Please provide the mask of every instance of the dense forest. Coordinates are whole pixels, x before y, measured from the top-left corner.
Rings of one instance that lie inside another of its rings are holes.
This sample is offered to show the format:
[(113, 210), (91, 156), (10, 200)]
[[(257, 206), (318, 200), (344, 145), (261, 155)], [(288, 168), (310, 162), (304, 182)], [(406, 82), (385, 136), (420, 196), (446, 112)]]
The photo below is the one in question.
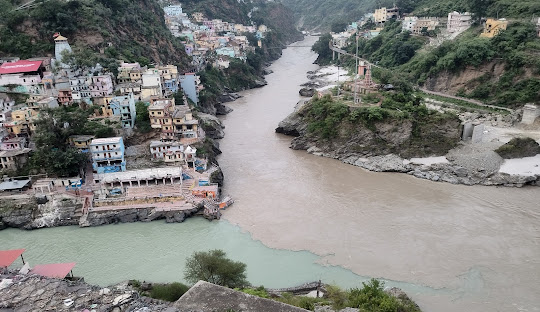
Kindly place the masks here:
[(0, 20), (0, 55), (15, 55), (25, 58), (52, 54), (54, 50), (53, 34), (59, 32), (68, 38), (73, 46), (91, 50), (102, 65), (106, 65), (116, 59), (123, 59), (127, 61), (138, 61), (144, 64), (151, 62), (176, 64), (183, 68), (188, 67), (188, 60), (183, 47), (179, 40), (171, 35), (165, 25), (162, 10), (157, 1), (137, 0), (75, 0), (71, 1), (51, 0), (30, 9), (16, 11), (17, 1), (0, 0), (0, 5), (3, 9)]

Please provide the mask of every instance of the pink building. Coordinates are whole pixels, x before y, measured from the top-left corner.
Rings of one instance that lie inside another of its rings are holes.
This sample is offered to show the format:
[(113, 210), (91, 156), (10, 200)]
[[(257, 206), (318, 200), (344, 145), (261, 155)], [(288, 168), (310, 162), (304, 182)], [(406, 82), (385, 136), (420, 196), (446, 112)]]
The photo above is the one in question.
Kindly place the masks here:
[(90, 89), (90, 93), (92, 98), (96, 97), (100, 97), (110, 95), (114, 92), (114, 88), (111, 75), (105, 74), (107, 75), (91, 76)]
[(60, 89), (62, 90), (58, 90), (58, 103), (61, 105), (67, 106), (71, 104), (73, 102), (72, 93), (71, 89)]

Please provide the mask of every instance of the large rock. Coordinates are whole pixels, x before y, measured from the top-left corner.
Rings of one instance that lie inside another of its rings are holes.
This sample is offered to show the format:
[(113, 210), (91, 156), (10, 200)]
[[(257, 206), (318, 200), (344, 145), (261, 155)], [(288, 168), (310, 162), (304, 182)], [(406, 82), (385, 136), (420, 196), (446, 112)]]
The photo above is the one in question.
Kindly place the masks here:
[(410, 165), (405, 163), (403, 159), (399, 156), (392, 154), (387, 155), (371, 157), (369, 159), (365, 159), (359, 158), (354, 164), (357, 166), (367, 169), (371, 171), (382, 172), (406, 172), (410, 171)]
[(299, 92), (300, 95), (306, 97), (313, 97), (313, 94), (314, 96), (316, 90), (312, 88), (301, 88)]
[(258, 297), (224, 287), (216, 285), (203, 281), (199, 281), (178, 300), (174, 304), (174, 308), (181, 312), (203, 312), (226, 311), (259, 312), (305, 312), (306, 310), (268, 299)]
[(215, 116), (210, 114), (202, 113), (198, 113), (197, 116), (201, 123), (201, 125), (207, 136), (214, 139), (219, 139), (223, 138), (225, 134), (223, 125), (221, 121)]
[(305, 133), (307, 128), (307, 124), (304, 120), (302, 114), (301, 116), (301, 111), (305, 104), (304, 100), (297, 103), (294, 113), (292, 113), (279, 123), (277, 128), (275, 129), (276, 133), (280, 133), (288, 135), (297, 137)]

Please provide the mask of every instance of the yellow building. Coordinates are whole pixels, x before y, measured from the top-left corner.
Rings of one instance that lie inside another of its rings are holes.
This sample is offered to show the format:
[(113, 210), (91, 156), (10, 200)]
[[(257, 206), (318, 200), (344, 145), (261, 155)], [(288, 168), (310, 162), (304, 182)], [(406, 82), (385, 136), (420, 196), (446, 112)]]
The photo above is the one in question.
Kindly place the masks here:
[(69, 144), (70, 144), (75, 147), (82, 150), (89, 149), (89, 147), (92, 141), (95, 137), (92, 135), (73, 135), (68, 138)]
[(103, 116), (108, 117), (113, 116), (113, 112), (111, 108), (110, 107), (110, 102), (113, 98), (113, 96), (104, 96), (100, 97), (94, 97), (92, 102), (96, 105), (100, 106), (100, 110), (94, 114), (96, 115), (94, 116), (99, 117)]
[(481, 37), (488, 38), (492, 38), (497, 35), (502, 31), (507, 29), (508, 23), (509, 22), (505, 19), (501, 19), (497, 20), (493, 19), (488, 19), (484, 25), (484, 29), (480, 36)]
[(31, 117), (36, 116), (39, 114), (34, 110), (30, 108), (21, 108), (23, 109), (16, 110), (12, 112), (12, 120), (15, 121), (29, 121)]
[(375, 15), (373, 15), (375, 23), (383, 23), (387, 21), (387, 11), (386, 7), (382, 7), (384, 8), (376, 9), (374, 14)]

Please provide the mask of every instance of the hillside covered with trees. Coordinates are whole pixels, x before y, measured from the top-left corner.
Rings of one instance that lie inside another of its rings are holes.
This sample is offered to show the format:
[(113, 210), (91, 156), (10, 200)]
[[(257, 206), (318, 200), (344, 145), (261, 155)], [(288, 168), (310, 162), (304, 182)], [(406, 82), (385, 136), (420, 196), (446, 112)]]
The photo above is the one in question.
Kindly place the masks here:
[(47, 55), (52, 55), (54, 51), (53, 33), (59, 32), (70, 40), (71, 45), (77, 48), (90, 50), (94, 56), (102, 65), (107, 66), (116, 59), (122, 59), (132, 62), (137, 61), (144, 65), (152, 62), (161, 63), (171, 63), (186, 69), (189, 63), (182, 44), (178, 39), (173, 37), (165, 25), (162, 8), (156, 0), (75, 0), (71, 1), (51, 0), (30, 9), (15, 10), (22, 1), (16, 0), (0, 0), (0, 39), (0, 56), (17, 56), (24, 58)]
[[(471, 28), (452, 40), (447, 39), (440, 44), (432, 44), (434, 39), (441, 30), (421, 36), (402, 30), (400, 21), (388, 21), (379, 35), (372, 39), (359, 39), (358, 50), (360, 56), (381, 67), (374, 69), (374, 76), (380, 83), (391, 83), (397, 87), (405, 84), (418, 85), (429, 90), (476, 99), (489, 104), (510, 107), (518, 107), (530, 102), (540, 102), (540, 41), (535, 25), (530, 18), (519, 18), (530, 13), (540, 13), (537, 3), (495, 1), (474, 1), (458, 6), (459, 2), (453, 3), (451, 9), (445, 8), (445, 12), (452, 10), (477, 12), (475, 16), (490, 17), (495, 8), (500, 8), (499, 16), (511, 17), (507, 29), (493, 38), (483, 38), (479, 36), (483, 29), (477, 17)], [(323, 35), (312, 49), (319, 54), (318, 64), (328, 64), (331, 60), (332, 54), (328, 47), (330, 35)], [(416, 12), (432, 12), (426, 1), (408, 1), (410, 9)], [(349, 40), (346, 50), (353, 55), (356, 51), (356, 43), (353, 35)], [(354, 70), (354, 58), (341, 58), (340, 64)], [(509, 15), (500, 15), (506, 11)]]
[(445, 17), (451, 11), (462, 11), (467, 10), (474, 13), (482, 12), (484, 16), (498, 17), (517, 18), (529, 18), (540, 15), (540, 1), (534, 0), (473, 0), (469, 1), (465, 0), (399, 0), (395, 1), (387, 0), (334, 0), (330, 1), (322, 0), (283, 0), (283, 3), (294, 11), (300, 21), (299, 25), (307, 30), (327, 31), (331, 29), (332, 24), (344, 21), (351, 22), (357, 20), (366, 13), (372, 12), (379, 7), (391, 7), (395, 4), (404, 12), (420, 16)]

